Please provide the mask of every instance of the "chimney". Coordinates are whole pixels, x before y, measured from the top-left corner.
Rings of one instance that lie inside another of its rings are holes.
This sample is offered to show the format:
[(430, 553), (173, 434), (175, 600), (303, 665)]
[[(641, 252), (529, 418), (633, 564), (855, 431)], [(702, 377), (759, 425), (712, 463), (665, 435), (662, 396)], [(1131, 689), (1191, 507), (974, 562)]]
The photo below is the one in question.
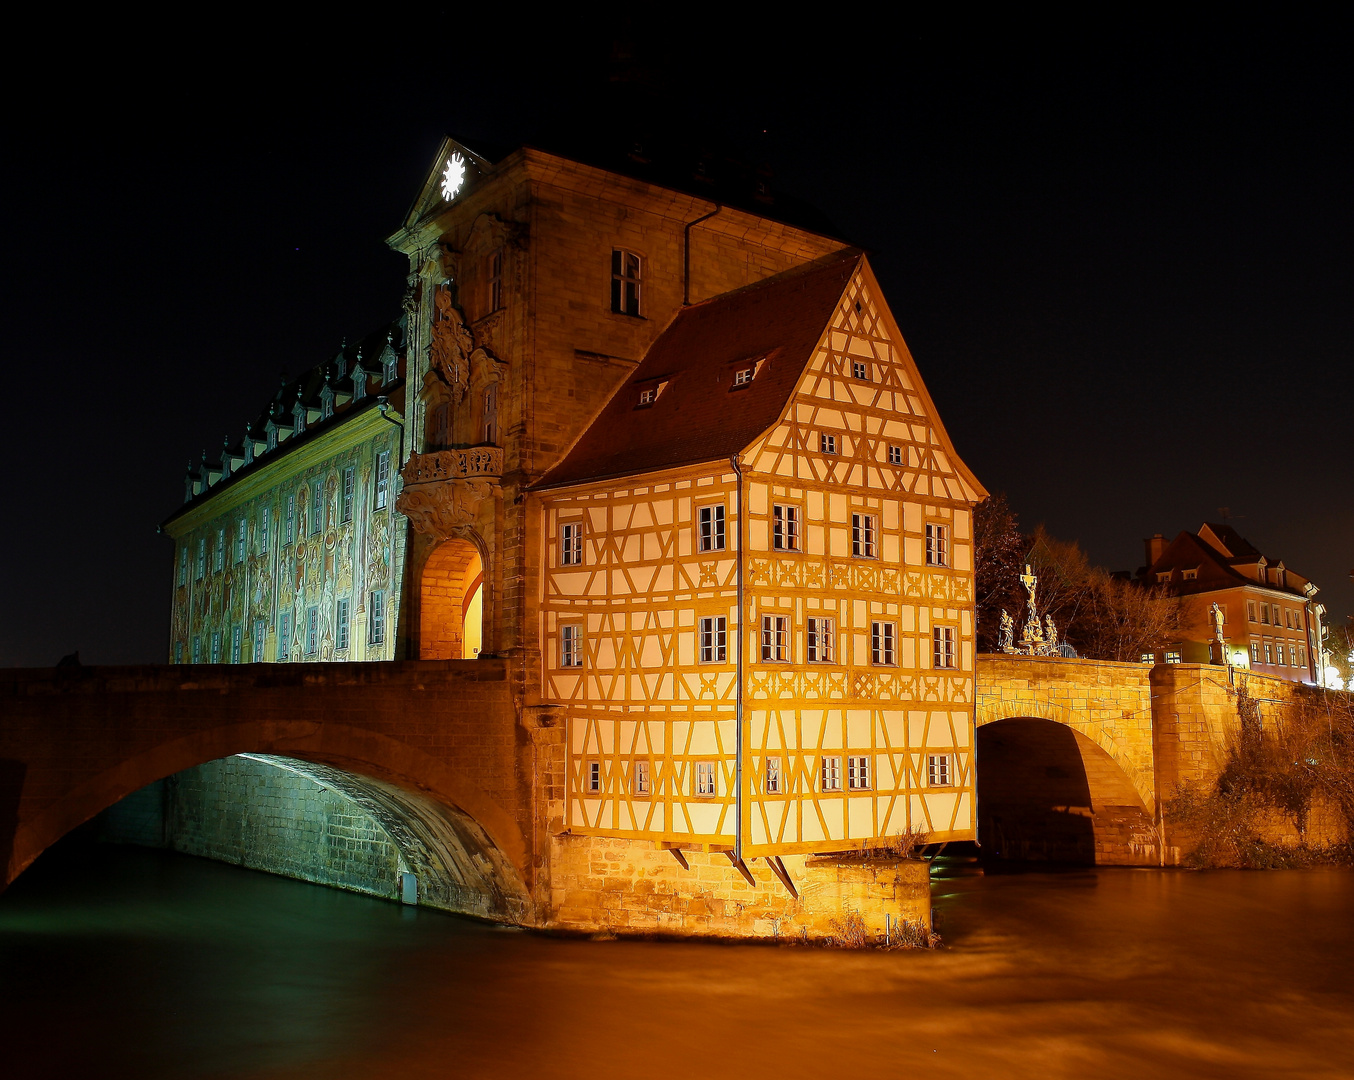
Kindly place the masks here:
[(1164, 552), (1167, 546), (1167, 541), (1162, 533), (1156, 533), (1149, 539), (1144, 540), (1147, 568), (1149, 569), (1154, 565)]

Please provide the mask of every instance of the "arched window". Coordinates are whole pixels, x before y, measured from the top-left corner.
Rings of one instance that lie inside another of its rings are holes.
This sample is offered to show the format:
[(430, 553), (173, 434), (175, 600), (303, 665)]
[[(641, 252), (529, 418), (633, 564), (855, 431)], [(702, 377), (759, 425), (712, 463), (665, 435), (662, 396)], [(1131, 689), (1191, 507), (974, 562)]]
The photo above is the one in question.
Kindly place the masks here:
[(497, 383), (490, 383), (484, 390), (483, 408), (482, 441), (488, 444), (494, 444), (498, 442)]

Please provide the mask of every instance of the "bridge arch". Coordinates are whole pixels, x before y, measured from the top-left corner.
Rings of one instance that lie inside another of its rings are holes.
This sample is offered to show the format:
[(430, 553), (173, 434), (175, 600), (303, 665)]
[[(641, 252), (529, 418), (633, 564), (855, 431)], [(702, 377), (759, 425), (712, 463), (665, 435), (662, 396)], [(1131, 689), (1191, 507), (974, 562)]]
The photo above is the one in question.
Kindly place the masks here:
[(1152, 807), (1134, 781), (1131, 764), (1108, 732), (1069, 717), (1056, 705), (1044, 701), (1035, 712), (982, 719), (977, 731), (978, 840), (987, 857), (1031, 861), (1140, 865), (1157, 861), (1159, 839)]
[(4, 884), (9, 885), (40, 853), (76, 827), (149, 784), (200, 765), (237, 755), (265, 759), (343, 789), (390, 833), (414, 872), (420, 872), (424, 894), (435, 906), (506, 921), (530, 921), (526, 842), (514, 816), (458, 769), (412, 745), (371, 730), (331, 721), (269, 719), (208, 726), (136, 753), (96, 772), (17, 826)]

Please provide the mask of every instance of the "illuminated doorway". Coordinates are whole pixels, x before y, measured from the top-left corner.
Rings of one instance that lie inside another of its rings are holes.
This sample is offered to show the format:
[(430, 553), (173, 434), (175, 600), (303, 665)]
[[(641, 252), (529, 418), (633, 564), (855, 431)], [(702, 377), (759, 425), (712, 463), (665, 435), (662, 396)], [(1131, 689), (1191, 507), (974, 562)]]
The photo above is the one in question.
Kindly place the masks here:
[(419, 655), (423, 659), (473, 659), (479, 655), (483, 644), (483, 566), (481, 557), (474, 544), (462, 539), (450, 539), (439, 545), (429, 557), (421, 576), (420, 643)]

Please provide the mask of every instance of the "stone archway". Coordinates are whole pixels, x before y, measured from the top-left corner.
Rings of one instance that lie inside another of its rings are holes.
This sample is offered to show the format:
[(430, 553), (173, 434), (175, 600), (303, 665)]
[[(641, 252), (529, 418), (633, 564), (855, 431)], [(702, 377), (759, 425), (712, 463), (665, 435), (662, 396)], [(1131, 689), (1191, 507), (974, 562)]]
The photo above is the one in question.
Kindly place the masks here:
[(515, 871), (480, 824), (460, 809), (388, 781), (304, 759), (271, 754), (240, 753), (182, 770), (132, 793), (94, 818), (92, 830), (100, 839), (170, 850), (337, 888), (494, 920), (522, 921), (527, 913)]
[(1153, 814), (1121, 763), (1095, 740), (1075, 727), (1042, 717), (1014, 716), (982, 724), (977, 730), (978, 836), (985, 858), (1089, 864), (1156, 865), (1159, 861), (1159, 840)]
[(419, 582), (420, 596), (419, 659), (475, 659), (483, 649), (484, 561), (476, 545), (463, 538), (451, 538), (440, 543), (426, 559)]

